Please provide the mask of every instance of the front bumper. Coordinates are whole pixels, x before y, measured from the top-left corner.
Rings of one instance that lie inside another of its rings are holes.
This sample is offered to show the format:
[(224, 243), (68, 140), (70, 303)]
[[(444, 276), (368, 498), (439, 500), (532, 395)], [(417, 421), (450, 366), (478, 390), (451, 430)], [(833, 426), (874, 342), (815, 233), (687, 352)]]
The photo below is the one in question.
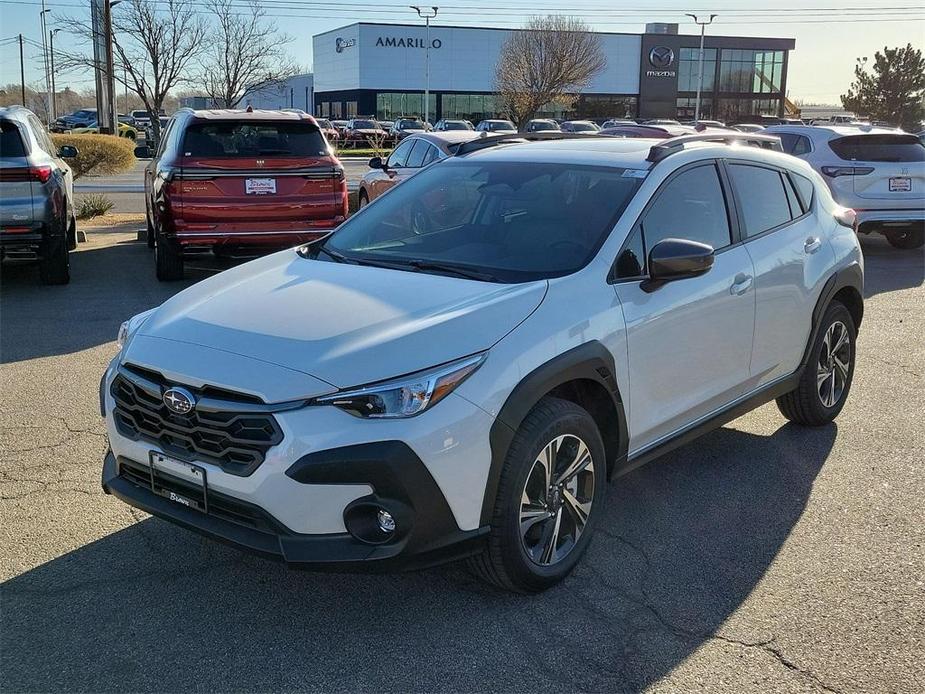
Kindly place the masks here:
[(377, 544), (361, 541), (349, 533), (309, 534), (295, 533), (261, 509), (218, 492), (207, 491), (207, 502), (212, 509), (207, 513), (174, 502), (156, 493), (128, 470), (140, 468), (138, 462), (119, 459), (109, 450), (105, 456), (102, 477), (103, 490), (134, 507), (210, 538), (263, 557), (285, 562), (295, 567), (317, 570), (367, 571), (393, 571), (427, 567), (478, 553), (484, 545), (487, 528), (460, 531), (445, 500), (420, 459), (404, 444), (394, 441), (346, 447), (307, 455), (292, 465), (286, 474), (297, 482), (311, 484), (371, 483), (375, 492), (356, 500), (345, 509), (345, 513), (368, 506), (387, 508), (396, 519), (395, 537)]

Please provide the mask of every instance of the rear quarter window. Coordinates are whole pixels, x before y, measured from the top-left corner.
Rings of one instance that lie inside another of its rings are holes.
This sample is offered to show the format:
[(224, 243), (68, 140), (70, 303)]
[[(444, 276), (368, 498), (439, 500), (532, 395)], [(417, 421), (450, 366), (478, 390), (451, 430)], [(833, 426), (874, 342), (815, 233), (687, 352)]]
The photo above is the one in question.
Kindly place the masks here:
[(318, 157), (327, 155), (327, 144), (318, 127), (307, 121), (267, 122), (241, 121), (223, 121), (219, 122), (193, 123), (186, 131), (183, 141), (182, 151), (186, 156), (217, 157), (249, 157), (266, 156), (289, 157)]
[(925, 162), (925, 147), (914, 135), (890, 134), (866, 134), (846, 136), (829, 141), (829, 145), (833, 152), (843, 160), (873, 162)]
[(24, 157), (28, 154), (18, 128), (15, 124), (10, 121), (4, 120), (0, 122), (0, 157)]

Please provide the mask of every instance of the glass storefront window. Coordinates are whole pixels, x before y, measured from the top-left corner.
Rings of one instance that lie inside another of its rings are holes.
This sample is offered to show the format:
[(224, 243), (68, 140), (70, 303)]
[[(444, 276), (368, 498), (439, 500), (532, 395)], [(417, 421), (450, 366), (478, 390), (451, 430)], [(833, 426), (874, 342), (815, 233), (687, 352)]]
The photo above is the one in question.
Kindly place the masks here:
[(750, 117), (766, 115), (771, 116), (776, 116), (780, 113), (781, 100), (778, 96), (768, 98), (729, 98), (717, 99), (714, 111), (714, 117), (725, 122), (732, 122), (747, 121)]
[[(678, 91), (696, 91), (698, 84), (699, 48), (680, 48), (678, 86)], [(714, 79), (716, 67), (717, 48), (704, 48), (703, 74), (703, 91), (712, 91), (714, 87)]]
[[(696, 116), (696, 96), (690, 97), (681, 97), (677, 99), (677, 113), (676, 117), (680, 120), (693, 120)], [(702, 96), (701, 101), (700, 118), (703, 120), (709, 120), (714, 119), (713, 108), (713, 99)]]
[(753, 93), (779, 93), (781, 89), (783, 51), (744, 50), (738, 49), (723, 49), (721, 54), (719, 91), (726, 92)]
[[(424, 93), (388, 92), (381, 92), (377, 94), (376, 117), (381, 120), (394, 120), (401, 117), (424, 117)], [(436, 109), (436, 94), (432, 92), (429, 96), (429, 112), (431, 120), (434, 120)]]

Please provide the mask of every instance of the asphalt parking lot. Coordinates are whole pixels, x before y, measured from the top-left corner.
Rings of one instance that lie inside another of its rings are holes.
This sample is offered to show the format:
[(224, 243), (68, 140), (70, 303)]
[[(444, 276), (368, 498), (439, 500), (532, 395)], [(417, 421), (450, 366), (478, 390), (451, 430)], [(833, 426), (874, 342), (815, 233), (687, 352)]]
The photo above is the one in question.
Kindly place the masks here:
[(214, 261), (192, 262), (186, 284), (157, 284), (150, 253), (130, 232), (93, 233), (72, 258), (72, 284), (62, 287), (41, 287), (34, 266), (3, 264), (0, 297), (0, 475), (3, 691), (190, 691), (235, 690), (392, 691), (749, 691), (920, 692), (925, 690), (925, 421), (925, 255), (892, 249), (879, 237), (862, 239), (867, 261), (867, 302), (853, 391), (837, 425), (810, 431), (786, 424), (772, 403), (613, 483), (601, 529), (576, 573), (555, 589), (535, 597), (510, 596), (482, 585), (458, 566), (398, 575), (340, 575), (299, 572), (238, 553), (132, 509), (101, 492), (99, 478), (106, 441), (97, 406), (98, 379), (115, 350), (114, 339), (120, 322), (223, 266)]

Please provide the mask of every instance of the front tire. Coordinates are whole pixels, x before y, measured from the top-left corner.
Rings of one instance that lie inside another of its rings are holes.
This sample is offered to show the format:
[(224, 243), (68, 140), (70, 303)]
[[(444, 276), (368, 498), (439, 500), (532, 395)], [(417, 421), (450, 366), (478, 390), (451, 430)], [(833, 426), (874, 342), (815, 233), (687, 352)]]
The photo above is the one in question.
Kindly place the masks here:
[(925, 229), (919, 228), (910, 228), (906, 229), (893, 229), (883, 232), (888, 242), (895, 248), (906, 250), (919, 248), (925, 245)]
[(823, 426), (833, 421), (840, 412), (848, 397), (853, 377), (855, 358), (856, 328), (851, 314), (841, 302), (833, 301), (827, 308), (811, 351), (810, 359), (802, 374), (797, 388), (775, 400), (780, 411), (789, 421), (806, 426)]
[(368, 195), (365, 190), (361, 190), (358, 195), (358, 209), (362, 209), (368, 205), (369, 203)]
[(163, 233), (158, 233), (155, 246), (155, 254), (156, 274), (158, 281), (174, 281), (184, 279), (184, 260), (181, 245), (174, 239), (167, 238)]
[(514, 437), (503, 465), (491, 521), (488, 545), (481, 555), (472, 558), (471, 566), (481, 578), (505, 589), (525, 593), (535, 593), (551, 587), (566, 577), (577, 564), (590, 541), (597, 516), (602, 505), (606, 481), (606, 459), (601, 435), (593, 419), (587, 411), (571, 402), (547, 396), (527, 415)]

